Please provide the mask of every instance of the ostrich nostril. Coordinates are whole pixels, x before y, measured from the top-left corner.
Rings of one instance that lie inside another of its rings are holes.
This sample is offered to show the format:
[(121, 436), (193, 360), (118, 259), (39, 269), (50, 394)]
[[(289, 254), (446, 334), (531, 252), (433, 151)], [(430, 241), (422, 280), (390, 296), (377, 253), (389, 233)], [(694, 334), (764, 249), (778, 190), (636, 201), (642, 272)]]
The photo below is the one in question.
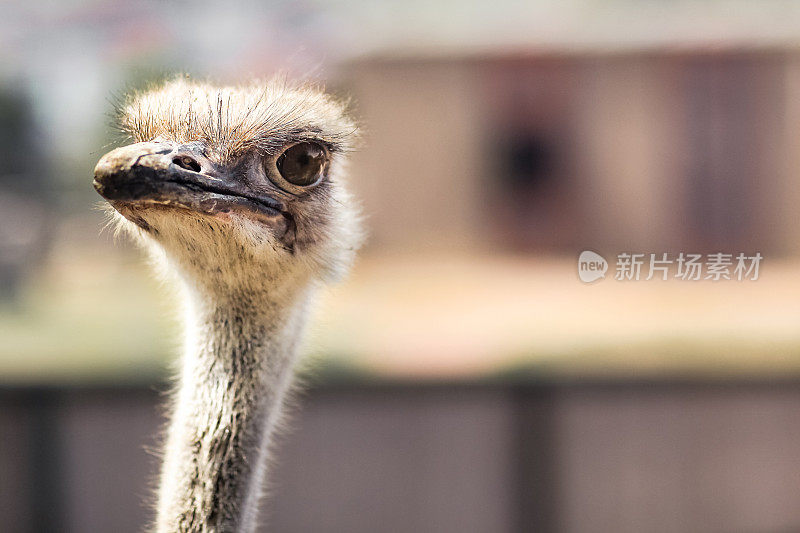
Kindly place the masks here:
[(178, 166), (185, 169), (196, 172), (200, 172), (201, 168), (200, 164), (193, 158), (187, 155), (181, 155), (173, 158), (173, 163)]

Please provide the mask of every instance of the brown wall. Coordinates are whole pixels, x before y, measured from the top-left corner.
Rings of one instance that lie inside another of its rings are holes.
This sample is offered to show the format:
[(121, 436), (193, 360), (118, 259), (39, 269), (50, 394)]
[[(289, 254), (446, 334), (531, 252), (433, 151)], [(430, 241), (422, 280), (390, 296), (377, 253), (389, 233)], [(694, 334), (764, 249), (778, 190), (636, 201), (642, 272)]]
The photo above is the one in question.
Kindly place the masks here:
[[(800, 528), (800, 383), (655, 382), (645, 383), (589, 383), (521, 385), (441, 385), (327, 386), (304, 394), (292, 422), (293, 432), (281, 439), (268, 510), (273, 532), (504, 532), (551, 531), (578, 532), (794, 531)], [(150, 387), (119, 389), (6, 390), (0, 393), (0, 516), (3, 531), (140, 532), (151, 515), (145, 503), (158, 463), (152, 447), (161, 422), (158, 412), (162, 397)]]
[[(611, 251), (756, 251), (785, 254), (800, 251), (800, 219), (793, 209), (800, 194), (800, 144), (796, 143), (800, 92), (796, 70), (800, 52), (790, 51), (702, 51), (574, 54), (533, 54), (513, 56), (366, 59), (351, 65), (345, 76), (366, 127), (366, 144), (353, 165), (355, 185), (367, 208), (374, 246), (397, 250), (470, 248), (568, 252), (589, 247)], [(529, 143), (527, 158), (515, 174), (507, 151), (516, 140)]]

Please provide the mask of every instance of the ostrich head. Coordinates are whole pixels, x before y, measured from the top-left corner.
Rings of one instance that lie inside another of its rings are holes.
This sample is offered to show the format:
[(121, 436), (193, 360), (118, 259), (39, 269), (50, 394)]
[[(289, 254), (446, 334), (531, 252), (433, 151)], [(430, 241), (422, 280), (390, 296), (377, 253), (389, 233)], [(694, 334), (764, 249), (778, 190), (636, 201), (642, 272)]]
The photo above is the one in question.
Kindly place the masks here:
[(252, 287), (288, 274), (333, 278), (345, 270), (359, 241), (357, 219), (342, 183), (343, 154), (350, 148), (357, 130), (338, 101), (310, 86), (292, 86), (283, 81), (223, 88), (178, 79), (154, 90), (130, 96), (120, 109), (120, 126), (136, 143), (106, 153), (95, 168), (94, 188), (110, 203), (121, 226), (135, 235), (167, 267), (212, 291), (239, 286)]

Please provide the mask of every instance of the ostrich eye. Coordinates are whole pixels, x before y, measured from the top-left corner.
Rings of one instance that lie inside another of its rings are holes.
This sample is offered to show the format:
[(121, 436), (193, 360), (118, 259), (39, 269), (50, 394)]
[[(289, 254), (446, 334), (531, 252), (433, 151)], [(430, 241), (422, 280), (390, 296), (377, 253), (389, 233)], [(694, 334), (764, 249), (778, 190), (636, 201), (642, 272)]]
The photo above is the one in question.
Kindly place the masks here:
[(288, 182), (294, 185), (301, 186), (313, 185), (321, 179), (327, 160), (325, 149), (315, 143), (301, 142), (286, 149), (278, 158), (276, 164), (281, 176)]

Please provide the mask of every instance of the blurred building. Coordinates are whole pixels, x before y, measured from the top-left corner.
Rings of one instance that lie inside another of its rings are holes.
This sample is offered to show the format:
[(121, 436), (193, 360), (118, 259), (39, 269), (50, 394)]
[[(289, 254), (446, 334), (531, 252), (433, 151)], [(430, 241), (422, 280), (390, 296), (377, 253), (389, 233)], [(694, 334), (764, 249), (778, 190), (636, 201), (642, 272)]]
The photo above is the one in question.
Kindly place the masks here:
[(357, 186), (364, 195), (375, 246), (395, 245), (403, 249), (426, 247), (504, 248), (511, 251), (569, 251), (591, 247), (607, 250), (673, 251), (678, 250), (785, 253), (800, 251), (800, 218), (794, 216), (800, 190), (800, 52), (794, 49), (722, 48), (684, 47), (610, 51), (551, 51), (514, 53), (378, 56), (354, 61), (346, 72), (368, 131), (368, 147), (359, 153), (354, 166)]

